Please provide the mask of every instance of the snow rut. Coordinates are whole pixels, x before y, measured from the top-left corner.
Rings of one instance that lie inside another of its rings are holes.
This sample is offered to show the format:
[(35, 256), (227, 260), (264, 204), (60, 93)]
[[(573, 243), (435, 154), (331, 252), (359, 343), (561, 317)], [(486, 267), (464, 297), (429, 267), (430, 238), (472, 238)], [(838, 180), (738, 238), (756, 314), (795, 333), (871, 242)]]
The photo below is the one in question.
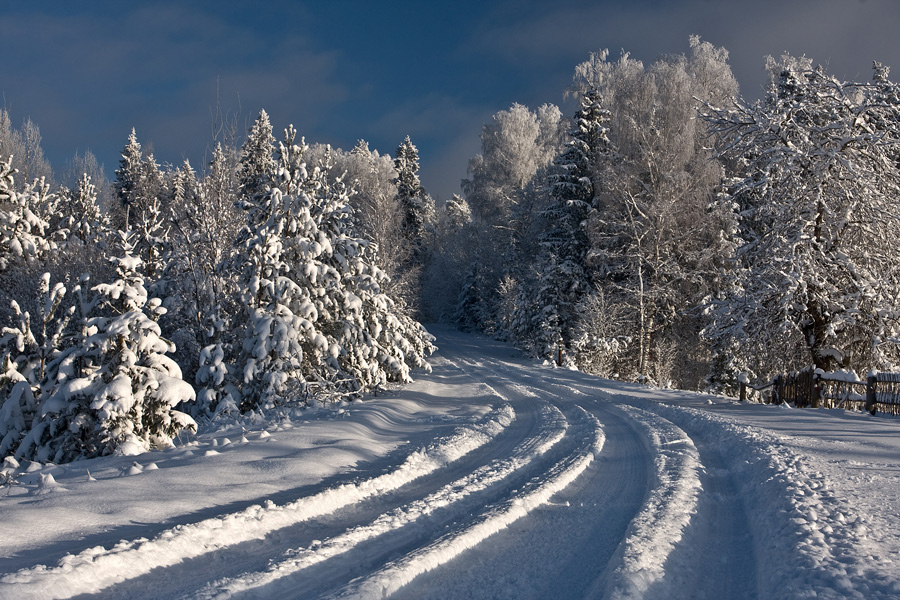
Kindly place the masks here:
[[(352, 528), (333, 538), (323, 541), (317, 541), (307, 547), (289, 551), (286, 558), (272, 563), (265, 572), (247, 573), (237, 577), (215, 582), (191, 597), (207, 599), (225, 599), (254, 588), (260, 588), (351, 550), (362, 543), (392, 531), (414, 524), (417, 520), (455, 504), (462, 505), (466, 498), (490, 487), (507, 478), (515, 472), (524, 469), (561, 440), (569, 425), (560, 410), (550, 406), (543, 406), (542, 424), (538, 433), (519, 444), (509, 457), (498, 459), (447, 485), (427, 496), (382, 514), (369, 524)], [(461, 512), (469, 511), (469, 506), (460, 506), (456, 511)]]
[(607, 576), (605, 596), (614, 599), (643, 598), (647, 591), (665, 575), (665, 563), (681, 539), (696, 509), (701, 486), (700, 475), (701, 464), (698, 452), (692, 440), (678, 426), (656, 414), (630, 406), (620, 406), (644, 432), (655, 454), (655, 469), (656, 485), (652, 487), (642, 509), (632, 521), (619, 549), (618, 556), (612, 564), (618, 563)]
[(97, 547), (64, 557), (55, 568), (41, 565), (4, 576), (0, 581), (0, 598), (18, 599), (35, 598), (65, 598), (87, 593), (95, 593), (111, 586), (147, 573), (156, 568), (171, 566), (184, 560), (246, 541), (261, 538), (273, 531), (334, 512), (343, 507), (399, 488), (412, 481), (446, 466), (487, 444), (516, 419), (515, 411), (508, 403), (489, 413), (480, 423), (459, 427), (453, 434), (411, 454), (395, 470), (361, 482), (344, 484), (282, 506), (270, 502), (252, 506), (242, 511), (167, 530), (150, 541), (144, 538), (121, 542), (112, 548)]
[[(564, 370), (551, 370), (552, 378), (545, 369), (528, 370), (502, 360), (489, 360), (482, 363), (481, 376), (490, 379), (505, 379), (528, 383), (531, 393), (541, 391), (547, 400), (559, 404), (583, 404), (592, 408), (598, 398), (616, 404), (649, 444), (654, 463), (650, 470), (652, 481), (641, 509), (632, 519), (616, 553), (606, 567), (606, 576), (599, 578), (589, 595), (620, 600), (644, 598), (666, 575), (666, 563), (682, 539), (697, 509), (699, 496), (702, 492), (701, 475), (703, 465), (693, 440), (673, 422), (655, 413), (628, 405), (635, 399), (601, 391), (592, 385), (589, 393), (582, 391), (576, 380), (568, 381), (570, 373)], [(368, 593), (359, 597), (376, 597), (374, 586), (368, 586)]]
[(578, 478), (602, 449), (605, 439), (599, 421), (585, 414), (586, 420), (589, 424), (589, 432), (583, 429), (576, 434), (580, 442), (574, 450), (511, 495), (487, 507), (468, 524), (453, 530), (431, 543), (405, 555), (371, 574), (351, 583), (331, 597), (343, 599), (383, 598), (389, 596), (408, 584), (420, 575), (444, 564), (530, 513)]

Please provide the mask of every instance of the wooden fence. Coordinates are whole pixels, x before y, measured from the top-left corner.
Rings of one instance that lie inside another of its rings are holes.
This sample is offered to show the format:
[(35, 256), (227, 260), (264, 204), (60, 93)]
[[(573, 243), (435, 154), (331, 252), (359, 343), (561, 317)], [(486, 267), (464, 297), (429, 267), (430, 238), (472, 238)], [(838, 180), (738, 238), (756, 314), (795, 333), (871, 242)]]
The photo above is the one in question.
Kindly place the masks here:
[(851, 410), (866, 410), (873, 414), (878, 410), (895, 415), (900, 414), (900, 373), (878, 373), (869, 375), (865, 382), (849, 372), (823, 372), (812, 367), (808, 367), (802, 370), (779, 375), (767, 384), (756, 387), (742, 381), (740, 385), (741, 401), (745, 400), (749, 390), (763, 391), (771, 389), (770, 393), (761, 395), (764, 402), (771, 404), (789, 403), (799, 408), (843, 408)]

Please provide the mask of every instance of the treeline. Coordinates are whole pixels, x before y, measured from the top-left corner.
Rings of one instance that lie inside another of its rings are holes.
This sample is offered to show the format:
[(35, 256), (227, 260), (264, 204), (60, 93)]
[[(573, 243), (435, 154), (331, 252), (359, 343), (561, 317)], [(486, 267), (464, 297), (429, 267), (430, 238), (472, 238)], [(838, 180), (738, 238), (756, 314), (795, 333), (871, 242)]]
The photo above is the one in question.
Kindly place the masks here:
[(900, 95), (885, 66), (875, 63), (872, 83), (843, 82), (805, 58), (766, 59), (771, 81), (762, 99), (752, 102), (741, 99), (724, 50), (693, 37), (688, 55), (663, 56), (648, 67), (624, 53), (615, 61), (602, 51), (576, 67), (570, 94), (580, 105), (569, 119), (549, 104), (534, 111), (518, 104), (497, 114), (481, 131), (482, 153), (471, 160), (461, 191), (444, 209), (427, 287), (438, 291), (430, 308), (466, 327), (487, 331), (513, 341), (537, 357), (556, 360), (561, 349), (566, 363), (599, 375), (690, 389), (734, 390), (740, 372), (758, 380), (811, 364), (823, 369), (896, 369), (900, 288), (900, 239), (898, 235)]
[(38, 151), (26, 156), (25, 171), (37, 176), (19, 184), (14, 154), (27, 146), (27, 137), (7, 125), (0, 140), (0, 284), (7, 323), (0, 339), (0, 457), (59, 462), (117, 452), (131, 453), (170, 445), (175, 435), (221, 413), (264, 411), (283, 404), (352, 398), (390, 382), (409, 382), (411, 368), (427, 368), (433, 339), (416, 320), (424, 221), (433, 219), (433, 203), (419, 184), (417, 150), (407, 137), (393, 159), (369, 150), (363, 141), (350, 152), (309, 145), (289, 127), (277, 143), (267, 114), (263, 110), (240, 146), (217, 143), (203, 175), (187, 163), (162, 169), (131, 132), (111, 186), (94, 170), (101, 192), (86, 169), (72, 187), (50, 185), (51, 172)]
[(131, 132), (112, 183), (90, 153), (76, 157), (58, 185), (40, 147), (40, 132), (31, 121), (16, 131), (4, 110), (0, 112), (0, 312), (5, 325), (0, 343), (0, 456), (54, 461), (166, 446), (178, 432), (216, 414), (256, 411), (317, 398), (352, 398), (390, 381), (408, 382), (411, 368), (426, 368), (433, 340), (417, 321), (445, 321), (510, 340), (536, 357), (565, 363), (598, 375), (689, 389), (734, 390), (741, 372), (760, 380), (811, 364), (823, 369), (896, 369), (900, 307), (900, 90), (878, 62), (871, 82), (842, 82), (804, 58), (766, 59), (771, 81), (763, 98), (752, 102), (741, 99), (724, 50), (692, 37), (689, 53), (664, 56), (647, 66), (624, 53), (614, 61), (601, 51), (576, 67), (569, 94), (578, 107), (567, 117), (553, 104), (532, 110), (516, 103), (481, 129), (482, 153), (472, 159), (460, 193), (437, 206), (420, 183), (418, 150), (407, 137), (390, 157), (359, 143), (349, 151), (304, 142), (290, 126), (277, 141), (264, 110), (244, 137), (226, 127), (201, 174), (189, 164), (160, 166)]

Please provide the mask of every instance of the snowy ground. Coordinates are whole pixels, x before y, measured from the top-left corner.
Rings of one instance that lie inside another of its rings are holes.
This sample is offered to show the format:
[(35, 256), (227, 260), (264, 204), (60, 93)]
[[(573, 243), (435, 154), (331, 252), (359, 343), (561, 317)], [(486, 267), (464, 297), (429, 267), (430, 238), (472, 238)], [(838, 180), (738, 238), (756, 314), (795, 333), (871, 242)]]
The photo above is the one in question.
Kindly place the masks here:
[(900, 420), (863, 414), (739, 404), (727, 399), (612, 382), (522, 360), (513, 349), (489, 340), (440, 329), (433, 373), (398, 391), (335, 411), (307, 411), (281, 421), (207, 431), (170, 449), (134, 457), (110, 457), (55, 467), (22, 466), (15, 485), (0, 488), (0, 598), (403, 598), (868, 598), (900, 598)]

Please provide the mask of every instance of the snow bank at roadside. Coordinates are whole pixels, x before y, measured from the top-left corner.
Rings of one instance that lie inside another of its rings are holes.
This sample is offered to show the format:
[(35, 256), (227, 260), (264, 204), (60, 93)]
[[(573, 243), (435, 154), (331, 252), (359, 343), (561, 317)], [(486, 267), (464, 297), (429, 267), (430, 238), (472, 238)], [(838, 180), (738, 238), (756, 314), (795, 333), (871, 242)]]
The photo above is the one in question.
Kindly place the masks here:
[(741, 492), (750, 521), (759, 573), (764, 574), (758, 582), (759, 597), (775, 598), (884, 599), (900, 597), (900, 579), (890, 557), (869, 555), (867, 540), (871, 526), (871, 516), (859, 510), (838, 493), (814, 458), (801, 456), (789, 448), (784, 437), (693, 408), (648, 403), (646, 407), (674, 422), (703, 444), (712, 444), (729, 463), (729, 468), (742, 484)]

